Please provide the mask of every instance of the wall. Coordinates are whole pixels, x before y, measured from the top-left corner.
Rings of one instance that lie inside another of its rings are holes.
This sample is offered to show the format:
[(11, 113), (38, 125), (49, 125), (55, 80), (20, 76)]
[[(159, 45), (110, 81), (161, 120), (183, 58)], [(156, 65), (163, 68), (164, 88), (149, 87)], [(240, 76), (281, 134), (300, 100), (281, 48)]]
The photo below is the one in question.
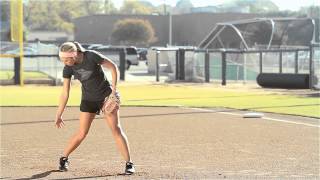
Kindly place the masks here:
[[(111, 34), (113, 29), (114, 23), (121, 19), (130, 18), (136, 18), (149, 20), (155, 30), (155, 34), (158, 39), (158, 41), (149, 46), (166, 46), (169, 41), (169, 15), (98, 15), (94, 15), (92, 16), (86, 16), (78, 18), (74, 20), (75, 28), (75, 40), (84, 43), (94, 43), (111, 44)], [(250, 19), (258, 17), (256, 14), (230, 13), (191, 13), (193, 14), (172, 15), (172, 45), (186, 45), (197, 46), (202, 41), (215, 25), (216, 23), (223, 22), (234, 21), (242, 19)]]

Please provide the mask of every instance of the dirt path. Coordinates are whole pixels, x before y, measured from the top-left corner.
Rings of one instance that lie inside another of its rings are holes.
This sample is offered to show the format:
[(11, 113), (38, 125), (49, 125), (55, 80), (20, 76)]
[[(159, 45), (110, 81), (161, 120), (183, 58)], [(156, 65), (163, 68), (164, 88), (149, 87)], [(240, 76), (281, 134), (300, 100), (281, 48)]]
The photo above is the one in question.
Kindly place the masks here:
[[(136, 165), (137, 173), (131, 176), (122, 176), (124, 163), (116, 147), (110, 131), (101, 116), (97, 116), (86, 139), (76, 151), (70, 156), (71, 168), (68, 172), (57, 172), (58, 157), (71, 136), (78, 128), (78, 107), (68, 108), (64, 116), (66, 127), (59, 130), (54, 128), (53, 120), (57, 108), (51, 107), (1, 107), (1, 179), (35, 178), (52, 179), (66, 179), (70, 178), (85, 179), (235, 179), (243, 178), (248, 179), (262, 178), (273, 179), (319, 179), (319, 119), (306, 118), (290, 116), (282, 116), (266, 114), (273, 119), (245, 119), (232, 113), (244, 113), (242, 112), (220, 112), (226, 110), (209, 110), (168, 107), (123, 107), (121, 111), (121, 121), (129, 140), (133, 159)], [(277, 118), (287, 121), (273, 121)]]

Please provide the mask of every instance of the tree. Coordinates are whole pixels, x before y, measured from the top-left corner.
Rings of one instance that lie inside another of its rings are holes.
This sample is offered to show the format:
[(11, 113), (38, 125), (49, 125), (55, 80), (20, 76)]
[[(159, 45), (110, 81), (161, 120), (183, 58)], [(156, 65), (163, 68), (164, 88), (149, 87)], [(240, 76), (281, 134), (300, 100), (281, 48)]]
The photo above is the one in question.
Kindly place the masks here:
[(139, 0), (138, 2), (142, 5), (145, 5), (143, 6), (148, 7), (152, 9), (154, 8), (154, 6), (151, 2), (143, 0)]
[(147, 45), (156, 41), (155, 33), (153, 28), (149, 21), (140, 19), (124, 19), (116, 22), (114, 26), (114, 29), (112, 33), (112, 37), (115, 43), (129, 45), (129, 44), (133, 44), (137, 45), (138, 44), (143, 45)]
[(266, 17), (297, 17), (299, 16), (298, 12), (294, 11), (285, 10), (285, 11), (268, 12), (262, 14)]
[(73, 32), (73, 27), (72, 20), (73, 18), (85, 15), (86, 13), (84, 9), (81, 10), (80, 5), (71, 1), (58, 1), (46, 0), (40, 1), (34, 0), (28, 2), (26, 9), (28, 9), (25, 15), (25, 19), (26, 25), (30, 28), (28, 29), (37, 30), (62, 31)]
[(101, 14), (106, 12), (106, 7), (109, 12), (115, 12), (116, 10), (113, 4), (107, 0), (92, 0), (70, 1), (43, 0), (29, 0), (25, 5), (25, 9), (24, 14), (25, 18), (24, 19), (27, 26), (32, 30), (41, 30), (60, 31), (73, 32), (73, 26), (72, 19), (83, 16), (97, 14)]
[(104, 6), (103, 10), (104, 8), (104, 13), (107, 14), (114, 14), (118, 12), (118, 11), (115, 6), (111, 0), (102, 0), (104, 1), (103, 5)]
[[(0, 1), (0, 17), (1, 15), (0, 22), (1, 26), (0, 35), (0, 39), (3, 41), (11, 41), (12, 37), (11, 36), (11, 23), (10, 12), (11, 10), (10, 5), (10, 1), (8, 0), (3, 0), (5, 1)], [(23, 32), (23, 40), (26, 40), (27, 28), (24, 27)], [(23, 5), (25, 8), (24, 4), (23, 2)], [(17, 30), (16, 28), (15, 30)]]
[(173, 7), (169, 5), (160, 5), (156, 7), (158, 13), (159, 11), (159, 14), (165, 14), (163, 15), (173, 14), (174, 12), (174, 7)]
[(142, 3), (136, 0), (125, 0), (122, 7), (121, 7), (119, 12), (123, 14), (152, 14), (153, 10), (154, 12), (154, 7), (151, 7), (145, 3), (142, 2)]
[(176, 3), (176, 7), (181, 8), (189, 8), (193, 7), (193, 5), (190, 0), (180, 0)]
[(300, 16), (314, 18), (319, 18), (320, 16), (320, 6), (310, 6), (308, 7), (301, 7), (298, 13), (299, 13)]
[(10, 6), (9, 1), (0, 1), (1, 11), (0, 13), (1, 17), (1, 22), (8, 21), (9, 21), (10, 15), (10, 10), (9, 12)]
[(117, 11), (117, 10), (111, 0), (84, 0), (77, 2), (84, 7), (86, 11), (86, 15), (90, 15), (106, 13), (108, 14), (112, 13), (116, 13)]
[(174, 9), (174, 13), (177, 14), (189, 13), (191, 12), (191, 8), (193, 8), (193, 5), (190, 0), (180, 0), (176, 3), (176, 7)]
[(303, 18), (307, 17), (314, 18), (319, 18), (320, 16), (320, 6), (310, 6), (308, 7), (301, 7), (299, 11), (291, 11), (287, 10), (283, 11), (269, 12), (263, 14), (267, 17), (294, 17)]
[[(242, 8), (249, 7), (249, 12), (252, 13), (261, 13), (274, 12), (279, 11), (279, 8), (270, 0), (234, 0), (227, 3), (225, 4), (227, 8), (228, 6), (233, 8), (236, 7), (241, 9)], [(228, 11), (228, 8), (225, 10)]]

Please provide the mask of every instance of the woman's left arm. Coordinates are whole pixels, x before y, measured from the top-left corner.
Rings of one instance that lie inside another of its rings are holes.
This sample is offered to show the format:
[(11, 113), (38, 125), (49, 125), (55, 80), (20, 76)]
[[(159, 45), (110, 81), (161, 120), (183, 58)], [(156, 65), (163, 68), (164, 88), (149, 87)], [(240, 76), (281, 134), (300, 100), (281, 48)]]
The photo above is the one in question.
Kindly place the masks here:
[(113, 93), (117, 92), (116, 91), (119, 74), (119, 71), (117, 65), (108, 59), (104, 59), (102, 63), (100, 64), (104, 67), (107, 68), (111, 71), (112, 79), (112, 83)]

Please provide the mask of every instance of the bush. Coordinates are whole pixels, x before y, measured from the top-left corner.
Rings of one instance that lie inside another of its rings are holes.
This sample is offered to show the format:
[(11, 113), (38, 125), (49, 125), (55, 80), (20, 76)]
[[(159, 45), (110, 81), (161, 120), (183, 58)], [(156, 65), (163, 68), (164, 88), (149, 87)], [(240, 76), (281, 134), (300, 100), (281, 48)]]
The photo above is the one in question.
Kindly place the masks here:
[(127, 45), (132, 44), (130, 45), (135, 44), (135, 45), (140, 44), (146, 45), (150, 43), (152, 43), (156, 41), (155, 33), (153, 28), (151, 24), (148, 20), (136, 19), (124, 19), (116, 22), (112, 33), (112, 38), (115, 43)]

